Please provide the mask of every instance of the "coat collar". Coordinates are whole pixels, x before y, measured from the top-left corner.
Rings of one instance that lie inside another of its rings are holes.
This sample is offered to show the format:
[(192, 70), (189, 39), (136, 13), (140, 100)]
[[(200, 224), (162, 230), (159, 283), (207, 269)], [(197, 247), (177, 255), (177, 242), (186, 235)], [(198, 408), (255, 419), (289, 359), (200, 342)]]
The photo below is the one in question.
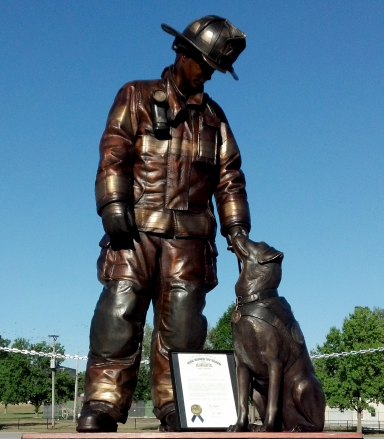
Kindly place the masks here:
[(200, 107), (203, 105), (204, 94), (203, 87), (199, 90), (199, 92), (186, 98), (180, 91), (177, 87), (173, 78), (173, 64), (167, 68), (163, 71), (162, 77), (165, 81), (167, 90), (169, 109), (168, 110), (168, 116), (169, 120), (175, 120), (180, 111), (185, 110), (189, 108)]

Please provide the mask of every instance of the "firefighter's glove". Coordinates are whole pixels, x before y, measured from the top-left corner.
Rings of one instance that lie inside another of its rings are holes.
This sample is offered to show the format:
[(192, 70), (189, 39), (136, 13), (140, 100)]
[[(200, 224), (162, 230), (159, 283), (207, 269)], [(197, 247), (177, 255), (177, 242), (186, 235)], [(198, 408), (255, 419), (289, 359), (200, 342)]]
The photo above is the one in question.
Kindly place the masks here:
[(101, 213), (103, 226), (105, 231), (109, 236), (111, 241), (111, 246), (113, 250), (130, 249), (134, 249), (134, 241), (140, 242), (139, 233), (135, 221), (133, 207), (124, 202), (113, 202), (104, 207)]

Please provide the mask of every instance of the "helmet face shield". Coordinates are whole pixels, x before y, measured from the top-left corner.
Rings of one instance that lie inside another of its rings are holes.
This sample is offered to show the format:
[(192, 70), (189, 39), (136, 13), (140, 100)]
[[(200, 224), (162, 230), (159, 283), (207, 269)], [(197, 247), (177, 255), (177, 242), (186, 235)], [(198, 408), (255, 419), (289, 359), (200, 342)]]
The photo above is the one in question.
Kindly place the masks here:
[(185, 30), (181, 33), (165, 24), (161, 25), (164, 31), (176, 37), (173, 47), (176, 50), (184, 47), (188, 48), (192, 48), (200, 52), (206, 62), (214, 69), (224, 73), (228, 70), (236, 80), (238, 78), (233, 69), (232, 65), (246, 46), (245, 38), (245, 34), (225, 19), (217, 16), (212, 15), (203, 17), (190, 23)]

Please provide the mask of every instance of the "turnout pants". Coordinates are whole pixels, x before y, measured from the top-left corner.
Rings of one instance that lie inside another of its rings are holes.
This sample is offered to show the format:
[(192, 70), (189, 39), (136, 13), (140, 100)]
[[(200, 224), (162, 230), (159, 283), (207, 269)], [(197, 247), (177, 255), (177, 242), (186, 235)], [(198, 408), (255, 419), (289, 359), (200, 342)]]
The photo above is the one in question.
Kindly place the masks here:
[(201, 349), (205, 341), (207, 330), (207, 322), (203, 313), (206, 293), (217, 285), (216, 268), (217, 251), (213, 242), (203, 238), (171, 239), (140, 232), (141, 243), (135, 243), (135, 250), (124, 250), (114, 251), (108, 244), (102, 249), (98, 262), (99, 279), (104, 283), (104, 288), (97, 303), (91, 324), (90, 337), (90, 349), (86, 371), (85, 394), (85, 401), (104, 401), (112, 403), (119, 408), (122, 414), (118, 421), (125, 422), (135, 388), (141, 357), (142, 340), (147, 310), (152, 300), (154, 309), (154, 330), (152, 336), (150, 361), (152, 398), (156, 416), (160, 419), (167, 415), (174, 402), (168, 354), (169, 349)]

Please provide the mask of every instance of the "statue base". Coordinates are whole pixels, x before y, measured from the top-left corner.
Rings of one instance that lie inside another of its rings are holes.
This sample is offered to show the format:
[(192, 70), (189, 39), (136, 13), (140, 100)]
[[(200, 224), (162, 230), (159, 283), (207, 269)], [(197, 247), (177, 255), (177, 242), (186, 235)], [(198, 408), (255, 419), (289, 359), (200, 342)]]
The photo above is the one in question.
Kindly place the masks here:
[(210, 431), (200, 432), (156, 432), (152, 431), (150, 432), (126, 433), (34, 433), (26, 433), (22, 435), (22, 439), (156, 439), (223, 439), (221, 438), (230, 439), (293, 439), (361, 439), (365, 436), (361, 433), (329, 432), (309, 433), (271, 432), (265, 433), (243, 432), (239, 433)]

